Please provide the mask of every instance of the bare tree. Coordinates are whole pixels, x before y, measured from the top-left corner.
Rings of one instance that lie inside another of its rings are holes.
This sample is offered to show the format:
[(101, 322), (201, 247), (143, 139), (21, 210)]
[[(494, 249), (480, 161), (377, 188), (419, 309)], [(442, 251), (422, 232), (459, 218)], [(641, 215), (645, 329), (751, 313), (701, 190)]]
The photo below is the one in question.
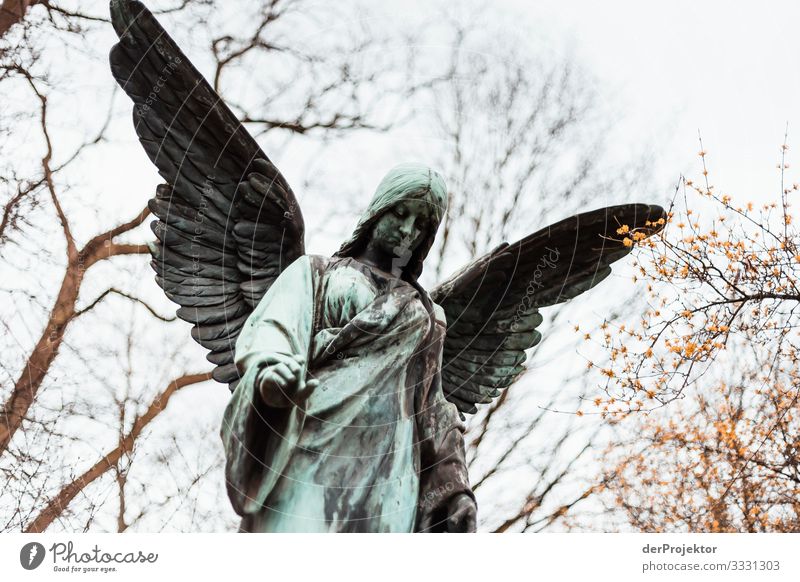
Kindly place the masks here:
[(797, 382), (775, 367), (767, 378), (755, 357), (762, 361), (767, 354), (757, 347), (738, 344), (730, 348), (739, 357), (737, 366), (726, 367), (725, 380), (712, 381), (707, 379), (682, 400), (674, 402), (646, 416), (633, 415), (622, 423), (626, 437), (609, 450), (606, 472), (608, 503), (624, 512), (630, 527), (648, 532), (800, 532), (800, 506), (796, 500), (800, 488), (800, 469), (797, 452), (798, 430), (796, 394)]
[[(56, 0), (3, 0), (0, 4), (0, 40), (11, 31), (22, 28), (38, 29), (51, 27), (56, 30), (78, 33), (82, 32), (87, 24), (101, 22), (108, 22), (108, 17), (92, 12), (89, 8), (97, 9), (98, 4), (104, 9), (104, 5), (83, 0), (69, 7), (69, 3)], [(176, 0), (155, 12), (159, 14), (178, 12), (192, 5), (210, 5), (214, 0)]]
[[(608, 161), (604, 154), (610, 123), (601, 111), (585, 72), (570, 58), (550, 61), (520, 38), (487, 25), (453, 22), (451, 47), (440, 82), (433, 87), (426, 110), (433, 112), (430, 125), (442, 146), (433, 153), (449, 182), (450, 205), (434, 248), (434, 277), (441, 279), (466, 258), (479, 256), (504, 241), (512, 241), (576, 212), (603, 205), (602, 193), (627, 193), (646, 180), (642, 159), (621, 167)], [(556, 351), (575, 350), (583, 334), (602, 323), (585, 323), (581, 335), (557, 333), (558, 328), (572, 330), (570, 319), (583, 311), (573, 303), (548, 309), (544, 314), (551, 337), (546, 329), (544, 347), (533, 348), (525, 365), (529, 371), (469, 423), (467, 439), (471, 476), (481, 510), (481, 527), (494, 531), (537, 531), (571, 527), (567, 518), (602, 487), (602, 479), (589, 470), (605, 437), (596, 419), (576, 415), (589, 369), (557, 370), (547, 363)], [(618, 304), (603, 304), (610, 313)]]
[[(141, 192), (141, 206), (117, 224), (108, 221), (103, 204), (96, 220), (87, 220), (84, 201), (92, 197), (78, 176), (94, 151), (112, 155), (113, 136), (131, 135), (127, 111), (120, 122), (116, 102), (94, 132), (76, 146), (63, 132), (53, 108), (69, 90), (63, 79), (47, 74), (64, 63), (44, 42), (44, 34), (64, 35), (81, 26), (88, 37), (81, 49), (97, 62), (91, 38), (105, 15), (68, 13), (51, 2), (31, 7), (7, 34), (23, 28), (25, 43), (3, 53), (0, 87), (26, 94), (36, 106), (10, 112), (0, 124), (0, 183), (4, 216), (0, 222), (0, 251), (13, 273), (29, 270), (37, 274), (0, 290), (22, 304), (26, 318), (3, 317), (8, 343), (0, 359), (3, 412), (0, 418), (0, 528), (7, 530), (192, 530), (228, 527), (214, 415), (226, 399), (225, 388), (204, 384), (207, 374), (184, 326), (167, 315), (169, 306), (155, 286), (137, 284), (147, 274), (143, 203), (152, 193)], [(620, 169), (603, 158), (606, 129), (580, 70), (570, 60), (548, 65), (511, 39), (507, 46), (487, 45), (490, 32), (448, 23), (454, 36), (448, 59), (418, 66), (418, 54), (392, 50), (392, 39), (320, 2), (269, 0), (232, 10), (212, 1), (175, 2), (162, 5), (185, 40), (211, 82), (253, 133), (277, 145), (289, 139), (323, 141), (357, 132), (384, 132), (404, 121), (433, 130), (438, 142), (425, 157), (436, 160), (452, 184), (451, 205), (427, 274), (441, 279), (453, 265), (591, 204), (598, 192), (628, 192), (644, 173), (634, 163)], [(569, 518), (605, 484), (586, 469), (603, 438), (597, 423), (575, 414), (586, 372), (548, 369), (549, 352), (535, 349), (528, 363), (530, 373), (470, 423), (468, 438), (470, 471), (481, 502), (484, 529), (505, 531), (571, 527)], [(348, 20), (341, 34), (299, 37), (297, 33), (338, 19)], [(552, 329), (572, 327), (569, 310), (546, 313)], [(24, 148), (4, 138), (12, 131), (30, 138)], [(29, 147), (41, 147), (35, 165), (22, 163)], [(558, 340), (561, 350), (574, 350), (574, 342), (560, 334)], [(190, 413), (209, 410), (207, 419)], [(318, 186), (320, 205), (327, 193)], [(187, 405), (200, 398), (204, 406)]]
[[(798, 367), (798, 268), (800, 251), (789, 199), (800, 186), (788, 182), (787, 142), (778, 149), (779, 189), (774, 201), (757, 206), (751, 202), (739, 202), (710, 183), (706, 151), (700, 143), (701, 175), (698, 180), (682, 179), (676, 191), (668, 227), (657, 240), (644, 244), (639, 255), (639, 276), (647, 286), (648, 308), (639, 321), (628, 321), (626, 327), (611, 326), (604, 342), (611, 358), (606, 374), (605, 394), (596, 400), (598, 408), (618, 426), (623, 436), (609, 454), (609, 492), (615, 505), (623, 509), (631, 526), (647, 531), (798, 531), (798, 411), (800, 407), (800, 371)], [(637, 236), (623, 228), (618, 235), (637, 245)]]
[[(71, 185), (87, 156), (110, 149), (109, 135), (118, 125), (116, 103), (96, 133), (75, 147), (53, 110), (71, 89), (51, 71), (65, 65), (62, 54), (46, 50), (45, 34), (68, 34), (80, 25), (87, 36), (79, 47), (105, 75), (105, 58), (95, 59), (91, 38), (103, 18), (61, 10), (55, 2), (39, 2), (49, 13), (40, 19), (35, 6), (21, 11), (13, 25), (24, 28), (23, 43), (3, 53), (2, 90), (26, 97), (26, 107), (6, 113), (0, 143), (4, 156), (0, 246), (9, 274), (25, 265), (42, 276), (21, 280), (2, 290), (14, 297), (24, 318), (3, 315), (9, 343), (3, 353), (0, 428), (0, 457), (2, 529), (36, 531), (57, 527), (70, 531), (85, 529), (201, 529), (214, 522), (199, 517), (201, 504), (219, 513), (221, 484), (204, 490), (205, 477), (220, 466), (219, 443), (209, 452), (198, 445), (216, 437), (217, 426), (205, 426), (202, 440), (180, 418), (153, 424), (176, 394), (207, 380), (204, 364), (197, 364), (199, 350), (187, 345), (187, 329), (164, 314), (169, 307), (156, 289), (139, 288), (137, 282), (148, 268), (144, 263), (149, 235), (140, 228), (149, 215), (144, 203), (152, 192), (141, 192), (142, 209), (126, 221), (97, 228), (78, 201), (92, 198)], [(385, 118), (386, 98), (402, 85), (407, 95), (409, 86), (393, 72), (394, 61), (362, 57), (365, 50), (380, 51), (381, 40), (364, 28), (315, 43), (299, 38), (297, 30), (313, 29), (316, 18), (348, 18), (343, 12), (305, 2), (274, 0), (223, 13), (218, 4), (204, 1), (163, 4), (161, 12), (169, 12), (181, 30), (192, 30), (192, 40), (207, 38), (204, 64), (210, 61), (214, 85), (257, 135), (292, 135), (325, 140), (356, 130), (384, 131), (396, 121)], [(270, 70), (270, 74), (251, 81), (261, 93), (244, 95), (236, 89), (253, 70)], [(41, 147), (37, 166), (22, 162), (29, 149)], [(29, 143), (16, 149), (11, 140), (26, 131)], [(75, 26), (51, 27), (44, 22), (51, 17)], [(219, 403), (228, 391), (217, 385)], [(151, 486), (155, 475), (162, 476), (158, 488)], [(114, 83), (108, 73), (108, 94)]]

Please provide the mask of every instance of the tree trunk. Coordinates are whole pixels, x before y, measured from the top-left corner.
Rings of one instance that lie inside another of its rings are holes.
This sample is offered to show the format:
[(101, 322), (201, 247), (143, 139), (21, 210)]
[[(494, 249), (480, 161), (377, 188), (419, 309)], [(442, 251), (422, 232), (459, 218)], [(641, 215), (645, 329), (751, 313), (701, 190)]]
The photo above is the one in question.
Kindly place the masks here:
[(13, 25), (23, 20), (29, 7), (38, 3), (38, 0), (2, 0), (0, 7), (0, 39), (4, 36)]
[(50, 366), (56, 357), (68, 323), (75, 313), (75, 307), (85, 268), (81, 261), (69, 263), (47, 325), (23, 369), (8, 400), (4, 403), (0, 417), (0, 454), (4, 453), (34, 400)]
[(83, 489), (101, 476), (119, 462), (123, 455), (132, 451), (136, 441), (145, 427), (163, 411), (172, 395), (183, 387), (211, 379), (210, 373), (184, 375), (170, 382), (166, 388), (156, 396), (144, 414), (137, 418), (128, 434), (119, 442), (118, 446), (107, 454), (79, 477), (64, 487), (25, 529), (25, 533), (41, 533), (60, 515), (68, 505)]

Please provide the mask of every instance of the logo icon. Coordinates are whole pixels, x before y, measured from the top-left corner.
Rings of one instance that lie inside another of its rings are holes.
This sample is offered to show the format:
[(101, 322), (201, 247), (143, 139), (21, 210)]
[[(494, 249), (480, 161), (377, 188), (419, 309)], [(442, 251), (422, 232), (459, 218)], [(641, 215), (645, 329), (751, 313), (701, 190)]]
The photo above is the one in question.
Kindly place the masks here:
[(20, 562), (23, 568), (27, 570), (33, 570), (40, 566), (44, 559), (45, 555), (45, 549), (43, 545), (37, 542), (30, 542), (23, 546), (20, 552)]

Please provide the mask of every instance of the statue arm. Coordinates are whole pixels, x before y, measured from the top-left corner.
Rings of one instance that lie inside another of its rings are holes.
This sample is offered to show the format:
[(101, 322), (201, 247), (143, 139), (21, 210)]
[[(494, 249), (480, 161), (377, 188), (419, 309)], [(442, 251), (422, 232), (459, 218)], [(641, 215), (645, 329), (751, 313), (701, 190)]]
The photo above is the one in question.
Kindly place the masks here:
[[(309, 349), (311, 342), (315, 299), (313, 287), (313, 277), (309, 257), (303, 256), (289, 266), (277, 279), (247, 320), (237, 341), (235, 363), (242, 377), (252, 378), (256, 394), (260, 391), (265, 402), (270, 405), (282, 407), (292, 405), (293, 396), (304, 391)], [(247, 376), (249, 370), (254, 371)]]
[[(280, 402), (281, 394), (264, 395), (260, 388), (260, 374), (275, 358), (299, 355), (306, 356), (311, 338), (315, 296), (314, 277), (309, 256), (302, 256), (283, 271), (246, 321), (236, 343), (235, 360), (240, 379), (224, 413), (221, 434), (226, 455), (226, 483), (230, 500), (236, 512), (243, 516), (260, 511), (288, 459), (302, 427), (302, 409), (289, 402)], [(303, 374), (307, 365), (303, 364)]]

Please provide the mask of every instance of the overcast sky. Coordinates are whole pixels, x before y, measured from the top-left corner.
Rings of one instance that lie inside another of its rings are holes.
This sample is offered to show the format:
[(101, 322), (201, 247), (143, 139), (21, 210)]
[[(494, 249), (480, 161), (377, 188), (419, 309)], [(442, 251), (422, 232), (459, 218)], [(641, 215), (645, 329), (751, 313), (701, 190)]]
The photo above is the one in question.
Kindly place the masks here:
[(800, 52), (800, 35), (796, 34), (800, 16), (800, 3), (783, 1), (757, 2), (707, 0), (658, 2), (629, 0), (585, 1), (538, 0), (530, 3), (521, 0), (508, 3), (534, 23), (546, 23), (549, 34), (564, 36), (566, 50), (573, 50), (578, 59), (599, 78), (601, 95), (624, 107), (631, 138), (641, 135), (663, 140), (661, 170), (697, 171), (697, 131), (702, 133), (713, 182), (736, 199), (778, 196), (779, 187), (776, 165), (787, 121), (789, 125), (789, 144), (800, 143), (800, 79), (795, 58)]
[[(599, 99), (616, 112), (620, 128), (615, 146), (621, 154), (642, 143), (659, 156), (652, 193), (616, 193), (614, 200), (665, 201), (681, 173), (699, 176), (698, 131), (703, 135), (713, 184), (736, 200), (763, 200), (778, 197), (780, 177), (776, 166), (785, 129), (789, 123), (789, 162), (793, 162), (795, 146), (800, 150), (800, 87), (794, 61), (800, 53), (800, 4), (789, 2), (682, 1), (665, 2), (608, 0), (501, 0), (484, 5), (510, 28), (530, 34), (533, 40), (558, 55), (570, 55), (594, 78)], [(160, 180), (133, 137), (127, 118), (111, 143), (88, 155), (72, 192), (81, 192), (81, 182), (94, 183), (103, 198), (96, 211), (105, 222), (107, 214), (129, 219)], [(425, 21), (442, 6), (451, 11), (462, 11), (467, 3), (421, 2), (414, 4), (392, 0), (374, 7), (373, 17), (385, 27), (404, 19)], [(360, 166), (364, 202), (371, 196), (371, 189), (393, 160), (396, 150), (370, 151), (373, 142), (366, 141), (351, 156)], [(61, 111), (57, 123), (65, 134), (75, 125), (73, 119), (95, 119), (107, 107), (107, 99), (93, 100), (81, 97), (69, 115)], [(81, 96), (94, 85), (112, 85), (104, 57), (102, 63), (95, 60), (85, 77), (75, 78), (74, 93)], [(290, 153), (266, 149), (295, 185), (299, 183), (301, 163), (293, 161)], [(77, 194), (68, 201), (72, 207), (83, 207), (90, 218), (79, 225), (79, 236), (96, 232), (95, 211)], [(339, 168), (341, 149), (321, 152), (319, 165), (349, 176)], [(161, 296), (152, 283), (152, 275), (143, 262), (141, 270), (147, 274), (137, 292)], [(340, 238), (309, 245), (312, 252), (333, 253)], [(311, 231), (322, 222), (299, 195)], [(32, 326), (33, 331), (19, 343), (32, 345), (39, 328)], [(227, 395), (216, 386), (213, 398), (223, 405)], [(109, 26), (104, 36), (109, 46), (115, 40)], [(176, 36), (193, 61), (196, 54)], [(14, 138), (25, 144), (27, 136), (17, 134)], [(58, 155), (68, 154), (68, 148), (59, 146)], [(793, 167), (788, 172), (789, 182), (795, 181)], [(229, 5), (233, 11), (237, 3), (251, 0), (235, 0)], [(570, 352), (561, 363), (562, 368), (572, 356)], [(98, 13), (106, 14), (105, 1)], [(535, 377), (541, 386), (545, 377)]]
[[(780, 176), (776, 166), (788, 123), (788, 163), (793, 163), (795, 135), (800, 149), (800, 77), (795, 70), (794, 55), (800, 55), (800, 35), (796, 34), (800, 16), (800, 3), (787, 1), (753, 2), (707, 0), (659, 2), (636, 0), (505, 0), (484, 3), (484, 9), (493, 13), (487, 20), (505, 22), (504, 26), (531, 36), (533, 46), (541, 46), (541, 54), (573, 58), (592, 78), (602, 105), (615, 112), (619, 143), (614, 144), (622, 157), (641, 144), (656, 155), (654, 192), (628, 193), (630, 201), (664, 201), (671, 193), (681, 172), (696, 179), (700, 174), (698, 132), (702, 137), (712, 184), (738, 201), (777, 199), (780, 191)], [(431, 20), (441, 2), (420, 2), (410, 11), (408, 2), (390, 2), (371, 8), (373, 20), (386, 20), (381, 25)], [(448, 3), (445, 13), (475, 12), (479, 2)], [(608, 199), (597, 204), (620, 202), (620, 194), (608, 193)], [(793, 166), (787, 172), (788, 183), (796, 181)], [(376, 167), (374, 181), (386, 170)], [(435, 38), (425, 50), (436, 51)], [(497, 59), (504, 58), (498, 42)]]
[[(594, 78), (599, 99), (617, 113), (619, 149), (622, 155), (642, 143), (657, 155), (656, 192), (631, 193), (631, 199), (665, 201), (681, 173), (699, 176), (698, 131), (703, 135), (712, 184), (738, 201), (762, 200), (779, 195), (778, 155), (787, 123), (789, 128), (789, 164), (793, 157), (793, 136), (800, 136), (800, 81), (795, 71), (794, 56), (800, 54), (800, 36), (796, 31), (800, 16), (800, 4), (782, 1), (764, 3), (708, 0), (696, 1), (647, 2), (632, 0), (572, 0), (504, 0), (484, 5), (494, 13), (490, 20), (505, 20), (506, 26), (530, 35), (533, 42), (558, 56), (569, 55)], [(370, 18), (379, 26), (408, 26), (408, 22), (430, 21), (432, 14), (441, 14), (441, 2), (420, 2), (410, 11), (408, 3), (390, 1), (380, 5), (370, 4)], [(349, 142), (347, 148), (362, 147), (371, 163), (361, 163), (365, 197), (393, 160), (383, 160), (371, 142)], [(292, 156), (275, 150), (268, 152), (292, 178)], [(320, 152), (319, 167), (326, 168), (340, 159), (340, 151)], [(476, 2), (448, 3), (444, 11), (475, 11)], [(144, 183), (130, 182), (125, 189), (132, 192), (151, 187), (156, 178), (154, 171)], [(147, 168), (143, 154), (135, 158)], [(185, 47), (191, 58), (197, 60), (190, 47)], [(786, 178), (795, 181), (791, 167)], [(435, 42), (425, 50), (436, 51)], [(318, 253), (334, 250), (320, 247)]]

